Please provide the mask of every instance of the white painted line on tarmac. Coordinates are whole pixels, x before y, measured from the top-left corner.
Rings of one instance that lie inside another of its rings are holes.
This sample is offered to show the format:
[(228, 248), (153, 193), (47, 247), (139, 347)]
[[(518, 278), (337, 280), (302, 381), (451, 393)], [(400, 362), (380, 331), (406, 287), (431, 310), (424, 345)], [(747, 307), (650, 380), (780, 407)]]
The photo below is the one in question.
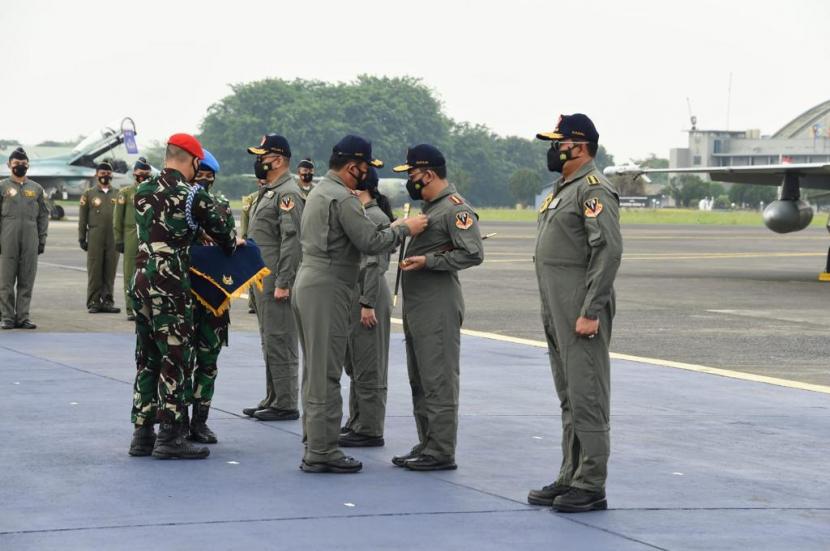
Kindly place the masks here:
[[(808, 383), (780, 378), (694, 364), (616, 353), (611, 353), (610, 357), (614, 359), (634, 362), (689, 371), (766, 384), (826, 394), (830, 395), (830, 386)], [(464, 329), (460, 332), (465, 335), (484, 338), (497, 341), (536, 347), (547, 349), (547, 344), (543, 341), (514, 337), (495, 333)], [(402, 318), (392, 318), (392, 323), (402, 325)]]

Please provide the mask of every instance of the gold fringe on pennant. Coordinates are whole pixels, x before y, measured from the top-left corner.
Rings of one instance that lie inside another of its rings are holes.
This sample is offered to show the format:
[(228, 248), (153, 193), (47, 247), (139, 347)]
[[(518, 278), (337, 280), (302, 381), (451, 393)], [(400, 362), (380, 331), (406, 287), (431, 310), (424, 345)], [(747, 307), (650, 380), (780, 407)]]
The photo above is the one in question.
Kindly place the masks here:
[(236, 289), (233, 293), (229, 293), (211, 277), (192, 267), (191, 266), (190, 271), (208, 281), (220, 290), (226, 297), (219, 307), (215, 308), (211, 305), (192, 288), (191, 292), (198, 301), (202, 305), (216, 317), (220, 317), (230, 306), (231, 300), (239, 298), (249, 286), (256, 285), (260, 291), (263, 289), (262, 279), (271, 273), (270, 268), (264, 267)]

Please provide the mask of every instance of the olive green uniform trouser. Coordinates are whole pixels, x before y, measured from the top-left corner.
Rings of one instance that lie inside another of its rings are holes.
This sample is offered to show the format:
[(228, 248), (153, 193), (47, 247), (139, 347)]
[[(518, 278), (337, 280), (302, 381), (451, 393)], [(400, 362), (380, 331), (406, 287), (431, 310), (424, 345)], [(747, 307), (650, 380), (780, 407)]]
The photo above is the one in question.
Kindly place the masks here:
[(338, 439), (342, 417), (341, 376), (346, 357), (347, 342), (349, 337), (352, 306), (355, 300), (358, 266), (339, 267), (322, 260), (306, 256), (301, 264), (293, 289), (293, 306), (299, 330), (299, 337), (303, 352), (302, 390), (304, 407), (303, 424), (305, 447), (304, 460), (309, 463), (320, 463), (334, 461), (345, 456), (338, 448)]
[(21, 322), (29, 320), (31, 298), (37, 270), (39, 237), (37, 228), (33, 220), (15, 219), (8, 218), (4, 222), (0, 238), (0, 316), (4, 321)]
[(562, 449), (563, 460), (556, 483), (594, 491), (604, 489), (607, 473), (607, 464), (610, 452), (609, 422), (610, 412), (610, 366), (609, 349), (614, 311), (614, 296), (599, 314), (599, 333), (592, 339), (576, 336), (575, 327), (586, 293), (586, 269), (582, 267), (545, 265), (537, 262), (536, 268), (542, 302), (542, 316), (556, 391), (560, 401), (563, 432)]
[(377, 437), (383, 436), (386, 407), (389, 341), (390, 336), (391, 294), (385, 279), (381, 276), (379, 280), (379, 287), (374, 307), (377, 324), (374, 328), (367, 328), (360, 323), (361, 306), (357, 300), (352, 307), (352, 329), (348, 342), (345, 370), (351, 378), (349, 401), (349, 409), (350, 415), (346, 427), (360, 434)]
[(298, 410), (298, 374), (299, 368), (297, 327), (290, 301), (277, 301), (274, 297), (276, 275), (271, 274), (264, 278), (262, 291), (255, 287), (258, 323), (260, 330), (261, 343), (266, 365), (266, 396), (258, 405), (262, 408), (273, 408), (285, 410)]
[(442, 461), (454, 461), (457, 439), (460, 380), (460, 332), (464, 315), (464, 301), (457, 273), (424, 270), (416, 272), (405, 272), (403, 278), (403, 325), (406, 343), (407, 365), (413, 400), (413, 410), (420, 443), (413, 448), (413, 452), (428, 455)]
[(114, 283), (119, 255), (115, 247), (112, 225), (93, 227), (89, 229), (88, 238), (87, 265), (88, 280), (86, 308), (103, 304), (108, 305), (113, 305)]

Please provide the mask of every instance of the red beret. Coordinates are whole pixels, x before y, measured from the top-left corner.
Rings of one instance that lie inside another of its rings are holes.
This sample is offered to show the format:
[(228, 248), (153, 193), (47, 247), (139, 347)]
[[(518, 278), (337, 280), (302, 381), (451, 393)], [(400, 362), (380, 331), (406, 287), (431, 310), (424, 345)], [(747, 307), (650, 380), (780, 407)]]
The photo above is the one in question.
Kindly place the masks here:
[(178, 133), (171, 136), (168, 140), (167, 145), (174, 145), (189, 153), (200, 160), (204, 159), (204, 153), (200, 143), (193, 135), (182, 133)]

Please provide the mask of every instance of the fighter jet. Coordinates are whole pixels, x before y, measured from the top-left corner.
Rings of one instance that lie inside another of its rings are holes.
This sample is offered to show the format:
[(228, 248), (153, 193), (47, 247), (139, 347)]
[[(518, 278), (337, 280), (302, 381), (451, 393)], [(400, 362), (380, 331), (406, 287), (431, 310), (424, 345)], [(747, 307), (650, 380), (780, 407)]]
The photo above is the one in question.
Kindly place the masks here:
[[(32, 159), (27, 176), (42, 186), (50, 200), (51, 217), (58, 220), (64, 216), (62, 207), (53, 204), (51, 200), (60, 198), (65, 199), (78, 197), (87, 189), (92, 186), (95, 179), (95, 168), (100, 159), (124, 143), (127, 154), (137, 154), (138, 150), (135, 141), (135, 126), (131, 118), (124, 118), (116, 129), (109, 125), (91, 134), (83, 140), (68, 154), (39, 159)], [(130, 184), (133, 179), (126, 160), (108, 158), (113, 166), (113, 185), (117, 188)], [(3, 165), (0, 169), (0, 178), (7, 177), (9, 172), (7, 166)]]
[[(779, 186), (778, 199), (765, 207), (763, 214), (764, 223), (771, 230), (777, 233), (786, 233), (803, 230), (811, 223), (813, 216), (813, 208), (801, 198), (800, 188), (830, 190), (830, 163), (812, 163), (790, 164), (784, 163), (773, 165), (762, 165), (714, 167), (653, 169), (629, 165), (621, 166), (611, 166), (603, 169), (606, 176), (623, 175), (637, 177), (648, 174), (665, 173), (707, 173), (712, 180), (720, 182), (753, 184), (758, 185)], [(828, 250), (828, 257), (825, 270), (818, 278), (823, 281), (830, 281), (830, 250)], [(830, 217), (826, 227), (830, 232)]]

